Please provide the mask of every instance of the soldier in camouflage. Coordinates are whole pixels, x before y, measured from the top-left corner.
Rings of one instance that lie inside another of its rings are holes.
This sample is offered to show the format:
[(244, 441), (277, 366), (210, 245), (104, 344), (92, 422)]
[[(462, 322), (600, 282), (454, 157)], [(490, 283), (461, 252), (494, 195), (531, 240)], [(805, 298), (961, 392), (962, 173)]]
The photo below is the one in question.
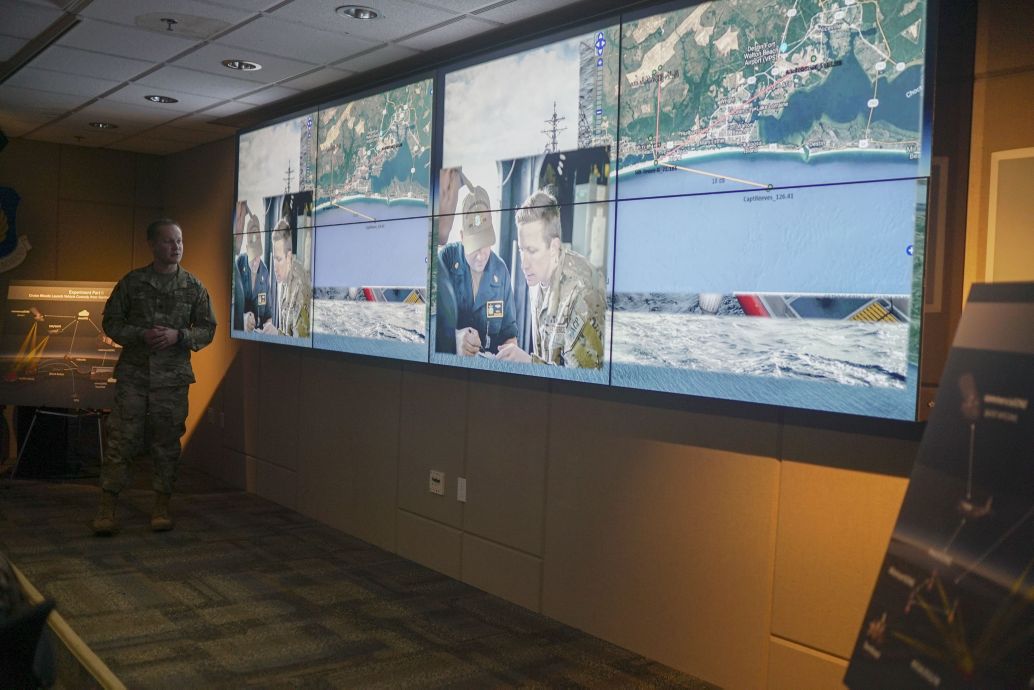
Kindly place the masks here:
[(605, 291), (602, 276), (585, 258), (561, 245), (559, 208), (554, 197), (542, 190), (528, 198), (515, 215), (522, 269), (530, 290), (533, 346), (531, 353), (525, 352), (515, 345), (508, 345), (500, 348), (497, 358), (508, 361), (549, 364), (568, 367), (597, 369), (602, 367), (604, 354)]
[(272, 252), (274, 273), (277, 283), (277, 305), (273, 313), (273, 319), (267, 322), (259, 331), (272, 335), (284, 335), (294, 337), (306, 337), (310, 335), (311, 323), (310, 318), (312, 294), (312, 283), (308, 272), (294, 253), (290, 226), (285, 220), (281, 220), (274, 229), (272, 236)]
[(108, 421), (108, 445), (101, 469), (102, 502), (92, 528), (97, 535), (109, 535), (117, 531), (115, 509), (118, 493), (126, 486), (128, 464), (146, 445), (154, 467), (153, 486), (157, 493), (150, 526), (155, 532), (173, 528), (167, 506), (175, 484), (188, 405), (188, 386), (195, 381), (189, 354), (208, 345), (213, 339), (216, 324), (208, 292), (198, 279), (179, 266), (183, 250), (182, 231), (174, 221), (160, 218), (147, 227), (147, 237), (153, 256), (153, 262), (124, 276), (115, 287), (104, 308), (103, 327), (106, 334), (123, 347), (115, 372), (117, 381), (114, 407)]

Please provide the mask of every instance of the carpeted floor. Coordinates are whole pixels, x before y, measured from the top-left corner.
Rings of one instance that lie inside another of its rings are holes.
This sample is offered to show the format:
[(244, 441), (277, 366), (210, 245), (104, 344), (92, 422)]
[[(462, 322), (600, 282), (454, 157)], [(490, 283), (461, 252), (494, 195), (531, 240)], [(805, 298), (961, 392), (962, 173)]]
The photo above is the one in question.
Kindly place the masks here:
[(120, 503), (121, 532), (113, 539), (94, 538), (87, 529), (97, 504), (97, 489), (89, 484), (16, 481), (0, 491), (0, 547), (45, 595), (50, 596), (74, 629), (130, 688), (332, 688), (657, 687), (705, 689), (713, 686), (514, 605), (329, 528), (299, 514), (255, 496), (220, 487), (204, 474), (186, 471), (181, 482), (184, 493), (174, 499), (175, 531), (153, 535), (147, 526), (152, 494), (141, 488), (125, 492)]

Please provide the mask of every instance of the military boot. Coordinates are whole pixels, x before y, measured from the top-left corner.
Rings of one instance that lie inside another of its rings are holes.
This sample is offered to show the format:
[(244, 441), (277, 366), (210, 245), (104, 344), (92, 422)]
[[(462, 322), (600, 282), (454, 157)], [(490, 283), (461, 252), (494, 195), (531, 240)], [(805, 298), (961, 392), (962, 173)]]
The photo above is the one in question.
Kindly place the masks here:
[(171, 495), (166, 493), (156, 492), (155, 501), (150, 523), (151, 529), (156, 532), (163, 531), (170, 531), (173, 527), (173, 522), (169, 513), (169, 502)]
[(99, 510), (92, 523), (92, 528), (96, 536), (110, 536), (118, 531), (118, 525), (115, 518), (115, 511), (118, 494), (103, 490)]

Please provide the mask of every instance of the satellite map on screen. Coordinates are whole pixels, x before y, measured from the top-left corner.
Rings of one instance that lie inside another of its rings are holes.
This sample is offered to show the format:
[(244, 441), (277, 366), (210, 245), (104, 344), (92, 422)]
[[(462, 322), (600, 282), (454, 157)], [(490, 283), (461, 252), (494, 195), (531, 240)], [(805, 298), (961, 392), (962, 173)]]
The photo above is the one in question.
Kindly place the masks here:
[(786, 0), (722, 0), (623, 24), (619, 167), (622, 179), (648, 172), (672, 172), (650, 183), (649, 193), (642, 185), (628, 184), (621, 196), (759, 189), (807, 184), (927, 176), (921, 154), (926, 3), (919, 0), (842, 1)]
[(429, 199), (433, 101), (431, 80), (425, 80), (319, 111), (318, 135), (317, 225), (373, 222), (429, 214)]

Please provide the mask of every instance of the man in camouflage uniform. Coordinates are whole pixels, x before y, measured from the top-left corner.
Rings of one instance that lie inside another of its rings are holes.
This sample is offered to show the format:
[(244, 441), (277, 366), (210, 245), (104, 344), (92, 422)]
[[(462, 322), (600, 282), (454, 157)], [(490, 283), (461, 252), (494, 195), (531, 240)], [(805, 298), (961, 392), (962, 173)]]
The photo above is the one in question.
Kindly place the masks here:
[(294, 253), (290, 225), (284, 220), (280, 220), (272, 234), (272, 252), (274, 273), (277, 283), (277, 305), (273, 317), (259, 331), (272, 335), (284, 335), (294, 337), (309, 337), (311, 323), (310, 318), (312, 294), (312, 286), (311, 279), (307, 271)]
[(602, 366), (604, 354), (605, 293), (602, 276), (585, 258), (561, 245), (559, 208), (554, 197), (541, 190), (528, 198), (514, 216), (518, 229), (518, 244), (523, 272), (530, 290), (531, 303), (533, 347), (530, 354), (511, 344), (500, 348), (497, 358), (508, 361), (542, 363), (568, 367), (597, 369)]
[(173, 220), (159, 219), (147, 226), (147, 237), (153, 256), (152, 264), (132, 271), (118, 282), (104, 307), (103, 331), (123, 348), (115, 372), (117, 382), (114, 407), (108, 421), (108, 444), (101, 470), (102, 504), (92, 526), (97, 535), (109, 535), (117, 531), (115, 508), (118, 493), (127, 485), (127, 465), (146, 443), (154, 467), (153, 486), (157, 493), (150, 527), (158, 532), (173, 528), (167, 507), (175, 483), (187, 413), (189, 384), (195, 381), (189, 355), (211, 343), (216, 325), (207, 290), (197, 278), (179, 266), (183, 250), (182, 231)]

